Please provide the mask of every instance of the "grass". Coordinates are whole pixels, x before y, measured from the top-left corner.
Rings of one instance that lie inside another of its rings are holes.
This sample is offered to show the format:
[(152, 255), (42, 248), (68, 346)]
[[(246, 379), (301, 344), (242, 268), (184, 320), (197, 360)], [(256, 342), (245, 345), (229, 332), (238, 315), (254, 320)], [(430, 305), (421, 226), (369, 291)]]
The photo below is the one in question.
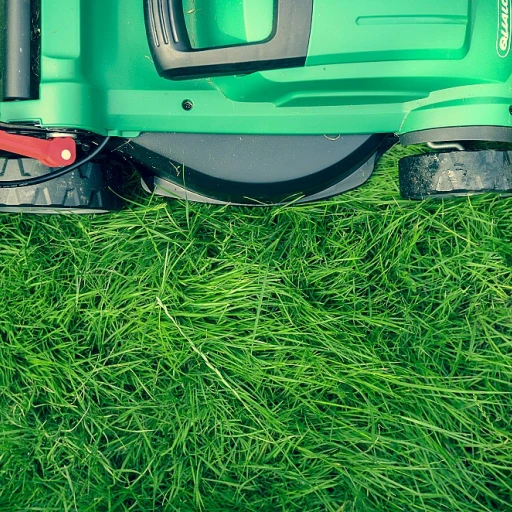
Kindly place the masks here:
[(384, 158), (372, 181), (359, 190), (321, 204), (270, 209), (220, 208), (146, 198), (119, 214), (101, 217), (0, 216), (0, 511), (240, 510), (255, 511), (512, 511), (512, 200), (490, 197), (418, 203), (399, 200), (395, 162), (406, 150), (399, 148)]

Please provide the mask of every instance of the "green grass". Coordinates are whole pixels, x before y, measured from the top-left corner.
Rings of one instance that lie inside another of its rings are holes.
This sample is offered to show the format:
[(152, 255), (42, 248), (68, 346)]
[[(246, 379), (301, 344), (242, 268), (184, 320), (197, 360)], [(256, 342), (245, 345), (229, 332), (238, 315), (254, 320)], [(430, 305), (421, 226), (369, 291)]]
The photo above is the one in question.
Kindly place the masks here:
[(418, 203), (398, 199), (396, 161), (405, 150), (399, 148), (386, 157), (369, 185), (334, 200), (316, 205), (262, 209), (209, 207), (147, 198), (116, 215), (92, 218), (0, 216), (0, 509), (7, 511), (203, 510), (208, 511), (512, 511), (512, 200), (493, 197)]

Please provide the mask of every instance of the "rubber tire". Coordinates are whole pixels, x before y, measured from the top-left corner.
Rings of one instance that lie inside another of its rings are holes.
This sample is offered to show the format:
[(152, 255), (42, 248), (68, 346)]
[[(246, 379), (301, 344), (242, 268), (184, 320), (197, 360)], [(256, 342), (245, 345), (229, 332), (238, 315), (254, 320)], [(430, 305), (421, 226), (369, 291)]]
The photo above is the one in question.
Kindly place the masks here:
[[(0, 213), (74, 213), (81, 214), (104, 213), (120, 210), (123, 206), (122, 201), (114, 191), (119, 188), (112, 171), (97, 163), (89, 163), (64, 176), (39, 185), (16, 188), (4, 189), (0, 188)], [(0, 187), (2, 180), (14, 181), (44, 175), (52, 170), (32, 159), (0, 158)]]
[(481, 150), (479, 151), (460, 151), (444, 153), (432, 153), (413, 156), (402, 159), (399, 163), (399, 169), (400, 191), (403, 198), (421, 200), (431, 197), (440, 198), (463, 196), (493, 192), (505, 195), (512, 193), (512, 151)]

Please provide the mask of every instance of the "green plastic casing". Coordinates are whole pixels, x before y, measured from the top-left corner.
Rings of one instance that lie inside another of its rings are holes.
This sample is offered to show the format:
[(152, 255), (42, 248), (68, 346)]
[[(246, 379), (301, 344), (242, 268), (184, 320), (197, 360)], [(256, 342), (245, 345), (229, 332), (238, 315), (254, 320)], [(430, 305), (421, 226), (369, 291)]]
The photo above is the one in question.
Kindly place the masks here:
[[(0, 120), (4, 122), (35, 122), (47, 127), (67, 127), (116, 136), (133, 137), (142, 132), (183, 132), (241, 134), (333, 134), (404, 133), (435, 128), (470, 126), (511, 126), (510, 106), (512, 102), (511, 0), (314, 0), (312, 28), (306, 67), (262, 72), (241, 76), (230, 76), (175, 82), (163, 79), (157, 74), (148, 45), (142, 0), (41, 0), (41, 51), (39, 99), (0, 103)], [(271, 35), (274, 15), (273, 0), (185, 0), (184, 8), (191, 39), (197, 48), (257, 42)], [(185, 99), (193, 103), (191, 111), (183, 108)]]

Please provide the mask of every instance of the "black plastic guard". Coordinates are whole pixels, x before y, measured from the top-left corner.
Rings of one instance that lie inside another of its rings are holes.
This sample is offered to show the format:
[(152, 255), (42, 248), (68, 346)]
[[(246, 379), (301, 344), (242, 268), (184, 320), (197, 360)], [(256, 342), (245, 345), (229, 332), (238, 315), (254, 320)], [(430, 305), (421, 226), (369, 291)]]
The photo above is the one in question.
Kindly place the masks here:
[(304, 66), (307, 58), (312, 23), (313, 7), (313, 0), (275, 0), (274, 32), (269, 39), (260, 43), (203, 49), (193, 49), (190, 42), (184, 17), (183, 0), (144, 0), (145, 21), (149, 44), (158, 73), (165, 78), (177, 80), (256, 72), (260, 71)]
[(353, 185), (340, 187), (339, 184), (363, 168), (366, 181), (371, 175), (379, 149), (388, 137), (383, 135), (325, 136), (256, 136), (149, 133), (120, 146), (116, 152), (131, 160), (141, 170), (149, 189), (152, 176), (174, 185), (176, 191), (185, 190), (198, 197), (204, 202), (246, 204), (275, 204), (297, 200), (316, 200), (335, 195), (361, 184), (358, 180), (352, 180)]

